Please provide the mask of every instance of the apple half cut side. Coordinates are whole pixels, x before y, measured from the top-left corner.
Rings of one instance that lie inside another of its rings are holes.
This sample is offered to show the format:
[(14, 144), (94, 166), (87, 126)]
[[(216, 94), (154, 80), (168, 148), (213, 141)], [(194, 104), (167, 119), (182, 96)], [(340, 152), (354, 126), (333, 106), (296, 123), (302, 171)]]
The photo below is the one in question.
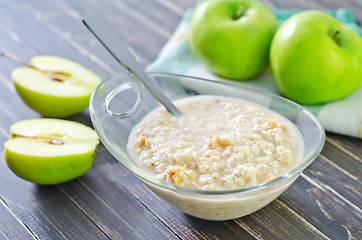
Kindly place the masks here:
[(11, 137), (4, 145), (5, 155), (5, 159), (8, 166), (17, 176), (31, 182), (45, 185), (62, 183), (84, 175), (92, 165), (95, 154), (95, 149), (99, 142), (96, 132), (91, 128), (79, 123), (66, 120), (44, 118), (39, 119), (31, 119), (18, 122), (12, 125), (10, 129)]
[[(101, 81), (101, 77), (82, 65), (67, 59), (55, 56), (42, 55), (31, 58), (31, 64), (38, 69), (24, 67), (16, 68), (11, 74), (16, 90), (24, 102), (35, 111), (46, 117), (66, 117), (78, 113), (88, 107), (91, 93)], [(39, 69), (44, 70), (39, 72)]]

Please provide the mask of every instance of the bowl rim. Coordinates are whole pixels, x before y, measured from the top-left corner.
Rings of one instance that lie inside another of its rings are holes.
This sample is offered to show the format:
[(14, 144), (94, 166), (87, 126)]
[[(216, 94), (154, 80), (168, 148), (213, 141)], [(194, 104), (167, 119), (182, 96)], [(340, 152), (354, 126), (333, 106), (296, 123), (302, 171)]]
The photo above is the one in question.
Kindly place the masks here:
[(316, 117), (308, 110), (302, 106), (290, 100), (275, 94), (263, 90), (241, 85), (236, 82), (221, 81), (185, 75), (159, 72), (147, 72), (151, 76), (170, 76), (176, 78), (187, 78), (219, 84), (230, 86), (259, 95), (263, 95), (269, 98), (275, 98), (292, 106), (304, 112), (316, 125), (320, 131), (318, 133), (320, 140), (318, 144), (315, 148), (306, 158), (302, 158), (300, 163), (291, 170), (276, 178), (259, 184), (241, 188), (222, 190), (210, 190), (194, 189), (173, 184), (164, 180), (156, 178), (155, 175), (137, 166), (129, 157), (124, 154), (119, 154), (119, 152), (113, 149), (112, 145), (101, 130), (100, 132), (101, 127), (95, 117), (94, 110), (92, 102), (97, 92), (105, 82), (111, 81), (120, 77), (128, 75), (123, 73), (112, 76), (100, 83), (91, 94), (89, 109), (92, 123), (98, 135), (100, 140), (111, 154), (128, 169), (140, 179), (148, 183), (162, 188), (167, 190), (187, 193), (191, 194), (212, 195), (226, 195), (238, 193), (248, 193), (274, 186), (275, 185), (300, 174), (307, 167), (317, 158), (325, 144), (325, 130)]

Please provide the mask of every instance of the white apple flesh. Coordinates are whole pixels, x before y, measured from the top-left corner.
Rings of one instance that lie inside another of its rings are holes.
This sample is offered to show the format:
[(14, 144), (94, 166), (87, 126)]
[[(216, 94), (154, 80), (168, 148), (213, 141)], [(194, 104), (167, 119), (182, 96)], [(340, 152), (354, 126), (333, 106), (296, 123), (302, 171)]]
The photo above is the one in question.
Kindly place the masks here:
[[(47, 117), (66, 117), (78, 113), (88, 107), (91, 93), (102, 80), (99, 76), (82, 65), (67, 59), (59, 57), (42, 55), (44, 56), (37, 56), (31, 59), (31, 64), (38, 69), (28, 67), (22, 67), (15, 69), (12, 73), (12, 78), (17, 91), (25, 103), (35, 111)], [(39, 69), (44, 71), (39, 71)]]
[(68, 181), (83, 175), (92, 165), (95, 154), (96, 147), (99, 142), (98, 137), (94, 130), (91, 128), (79, 123), (65, 120), (41, 118), (43, 119), (33, 119), (21, 121), (16, 123), (11, 126), (11, 137), (4, 145), (6, 162), (9, 168), (18, 176), (29, 181), (40, 184), (56, 184)]

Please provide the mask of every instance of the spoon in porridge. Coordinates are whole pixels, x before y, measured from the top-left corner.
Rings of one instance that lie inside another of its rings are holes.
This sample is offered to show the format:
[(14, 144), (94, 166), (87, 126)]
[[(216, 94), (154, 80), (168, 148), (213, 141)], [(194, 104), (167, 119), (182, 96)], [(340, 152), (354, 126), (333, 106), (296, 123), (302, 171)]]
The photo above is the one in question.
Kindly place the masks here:
[(120, 64), (144, 84), (145, 86), (158, 101), (172, 114), (177, 116), (181, 114), (180, 110), (175, 106), (172, 102), (160, 89), (156, 81), (148, 76), (148, 75), (139, 64), (134, 56), (127, 47), (117, 36), (100, 18), (95, 15), (91, 15), (85, 18), (84, 18), (83, 22), (86, 26), (111, 54)]

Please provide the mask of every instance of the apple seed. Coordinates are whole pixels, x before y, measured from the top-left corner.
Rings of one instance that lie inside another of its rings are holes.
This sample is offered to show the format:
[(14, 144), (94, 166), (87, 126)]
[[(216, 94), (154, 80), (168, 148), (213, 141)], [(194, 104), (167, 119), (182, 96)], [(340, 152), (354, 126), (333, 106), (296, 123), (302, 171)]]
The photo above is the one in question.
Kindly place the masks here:
[(64, 142), (60, 140), (54, 139), (48, 142), (54, 145), (60, 145), (64, 144)]

